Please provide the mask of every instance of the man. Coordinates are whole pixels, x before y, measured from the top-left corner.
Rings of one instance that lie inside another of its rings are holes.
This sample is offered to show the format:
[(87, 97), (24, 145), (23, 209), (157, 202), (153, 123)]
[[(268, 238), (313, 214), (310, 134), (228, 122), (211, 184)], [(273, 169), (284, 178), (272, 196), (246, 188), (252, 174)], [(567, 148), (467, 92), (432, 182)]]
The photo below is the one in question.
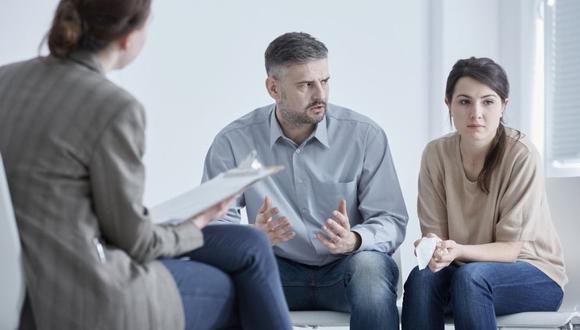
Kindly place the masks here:
[(291, 310), (320, 309), (351, 312), (351, 329), (398, 329), (398, 314), (396, 306), (397, 266), (390, 256), (403, 241), (408, 217), (384, 131), (373, 121), (348, 109), (328, 104), (329, 78), (327, 51), (325, 45), (306, 33), (287, 33), (272, 41), (265, 53), (267, 75), (266, 87), (275, 104), (257, 109), (230, 124), (217, 135), (206, 157), (204, 181), (237, 166), (252, 149), (257, 150), (259, 160), (265, 165), (284, 165), (286, 170), (257, 184), (244, 193), (222, 222), (240, 223), (240, 208), (246, 207), (250, 224), (267, 233), (274, 247), (286, 298)]

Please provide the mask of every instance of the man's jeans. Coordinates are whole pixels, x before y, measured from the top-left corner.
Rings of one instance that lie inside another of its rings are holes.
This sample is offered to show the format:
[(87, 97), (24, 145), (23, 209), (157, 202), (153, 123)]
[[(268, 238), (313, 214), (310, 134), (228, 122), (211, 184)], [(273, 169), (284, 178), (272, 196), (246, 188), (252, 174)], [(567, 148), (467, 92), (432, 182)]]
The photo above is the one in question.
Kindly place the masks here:
[(161, 260), (173, 276), (181, 295), (187, 328), (197, 330), (227, 328), (262, 329), (292, 329), (287, 305), (284, 299), (277, 267), (270, 243), (266, 235), (248, 226), (234, 225), (217, 225), (203, 228), (204, 246), (184, 255), (191, 260), (167, 259)]
[(384, 253), (372, 251), (363, 251), (347, 256), (324, 266), (309, 266), (278, 257), (277, 260), (285, 296), (291, 310), (329, 310), (351, 313), (350, 329), (355, 330), (362, 329), (366, 330), (381, 329), (398, 329), (399, 319), (396, 303), (397, 297), (396, 291), (399, 272), (396, 264), (390, 256)]
[(459, 266), (451, 265), (434, 274), (427, 268), (420, 271), (416, 267), (410, 274), (405, 284), (402, 318), (403, 329), (444, 329), (444, 315), (453, 315), (456, 330), (497, 329), (495, 316), (530, 311), (556, 311), (562, 302), (563, 292), (559, 285), (534, 266), (526, 262), (519, 261), (514, 263), (474, 262)]

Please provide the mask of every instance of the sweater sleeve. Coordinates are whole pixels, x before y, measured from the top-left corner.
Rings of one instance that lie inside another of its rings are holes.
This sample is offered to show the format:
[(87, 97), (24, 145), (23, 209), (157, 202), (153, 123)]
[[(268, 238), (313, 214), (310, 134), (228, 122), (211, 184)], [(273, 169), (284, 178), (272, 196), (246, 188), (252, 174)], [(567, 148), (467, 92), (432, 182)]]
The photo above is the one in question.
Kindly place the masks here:
[(541, 215), (541, 203), (543, 202), (544, 184), (539, 155), (533, 150), (526, 149), (526, 152), (520, 152), (515, 159), (504, 193), (500, 200), (499, 209), (500, 211), (495, 233), (497, 241), (531, 241), (535, 240), (537, 234), (536, 227), (538, 223), (538, 219)]
[(417, 206), (422, 235), (426, 235), (432, 233), (443, 239), (449, 239), (448, 224), (448, 217), (446, 205), (447, 204), (444, 183), (443, 165), (437, 154), (436, 146), (432, 143), (426, 147), (422, 157), (418, 186), (418, 197)]

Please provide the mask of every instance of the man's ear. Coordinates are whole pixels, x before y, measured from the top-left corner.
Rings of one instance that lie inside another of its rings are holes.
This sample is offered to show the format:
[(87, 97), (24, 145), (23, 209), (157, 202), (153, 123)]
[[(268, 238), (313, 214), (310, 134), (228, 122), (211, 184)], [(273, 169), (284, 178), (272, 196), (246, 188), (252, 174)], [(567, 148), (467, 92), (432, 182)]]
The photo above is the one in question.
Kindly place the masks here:
[(279, 81), (274, 78), (270, 76), (268, 76), (265, 82), (267, 90), (270, 95), (276, 102), (280, 101), (281, 97), (279, 87)]

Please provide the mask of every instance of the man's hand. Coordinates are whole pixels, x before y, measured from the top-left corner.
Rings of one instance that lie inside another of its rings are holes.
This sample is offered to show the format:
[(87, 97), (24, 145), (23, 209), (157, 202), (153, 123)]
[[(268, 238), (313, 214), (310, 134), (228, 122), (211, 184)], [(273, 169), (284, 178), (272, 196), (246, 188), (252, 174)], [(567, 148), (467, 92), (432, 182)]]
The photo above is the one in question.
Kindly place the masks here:
[(220, 202), (209, 209), (201, 213), (194, 216), (190, 219), (199, 229), (201, 229), (208, 225), (210, 222), (218, 218), (221, 218), (227, 214), (229, 207), (235, 200), (237, 196), (234, 195)]
[(280, 212), (277, 208), (272, 207), (272, 203), (270, 198), (266, 196), (263, 204), (259, 211), (255, 221), (254, 227), (266, 233), (268, 236), (272, 245), (283, 243), (295, 237), (295, 232), (291, 231), (291, 224), (286, 216), (283, 216), (274, 220), (271, 218)]
[(339, 203), (338, 210), (333, 211), (331, 218), (326, 220), (326, 224), (321, 227), (325, 235), (319, 234), (316, 235), (317, 239), (329, 249), (332, 254), (343, 254), (352, 252), (358, 249), (361, 244), (361, 237), (357, 233), (350, 231), (350, 224), (346, 207), (346, 202), (343, 198)]

